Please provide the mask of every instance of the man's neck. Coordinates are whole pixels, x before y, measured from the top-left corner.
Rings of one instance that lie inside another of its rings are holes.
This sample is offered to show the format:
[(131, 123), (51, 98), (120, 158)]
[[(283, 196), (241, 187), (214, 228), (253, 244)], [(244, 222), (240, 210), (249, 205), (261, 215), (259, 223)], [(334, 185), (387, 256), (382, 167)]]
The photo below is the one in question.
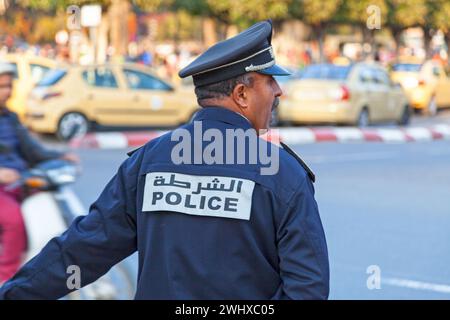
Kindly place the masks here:
[(219, 100), (215, 99), (210, 99), (208, 100), (202, 101), (202, 107), (213, 106), (219, 106), (229, 110), (240, 115), (250, 123), (252, 127), (254, 127), (251, 121), (244, 115), (240, 109), (228, 101), (224, 99)]

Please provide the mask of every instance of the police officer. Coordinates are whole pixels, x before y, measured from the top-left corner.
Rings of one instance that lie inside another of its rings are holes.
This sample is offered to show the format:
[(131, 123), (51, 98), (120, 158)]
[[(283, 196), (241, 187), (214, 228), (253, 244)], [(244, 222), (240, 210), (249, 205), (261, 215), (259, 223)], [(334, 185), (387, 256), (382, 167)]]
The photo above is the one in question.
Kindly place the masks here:
[[(271, 45), (272, 26), (270, 21), (262, 21), (234, 37), (212, 46), (178, 74), (182, 77), (193, 76), (197, 98), (201, 108), (191, 123), (151, 141), (136, 151), (132, 152), (92, 206), (88, 215), (77, 218), (64, 234), (49, 241), (40, 254), (23, 267), (15, 276), (0, 289), (0, 297), (5, 299), (58, 298), (70, 292), (66, 285), (68, 267), (74, 265), (80, 268), (82, 286), (89, 284), (104, 274), (114, 265), (137, 250), (139, 254), (139, 264), (136, 299), (327, 299), (329, 292), (329, 268), (326, 241), (314, 195), (314, 175), (298, 156), (284, 144), (276, 148), (279, 158), (279, 168), (273, 174), (261, 174), (263, 163), (259, 157), (256, 162), (247, 161), (253, 156), (248, 152), (242, 162), (179, 161), (177, 155), (185, 160), (203, 155), (208, 147), (207, 139), (197, 142), (194, 137), (198, 128), (225, 135), (231, 130), (242, 132), (268, 129), (272, 109), (277, 105), (281, 90), (273, 76), (290, 74), (276, 63)], [(230, 150), (226, 142), (223, 147), (226, 159), (233, 160), (242, 148), (242, 144), (237, 144)], [(180, 139), (185, 136), (188, 147), (179, 153)], [(249, 142), (243, 150), (248, 151)]]

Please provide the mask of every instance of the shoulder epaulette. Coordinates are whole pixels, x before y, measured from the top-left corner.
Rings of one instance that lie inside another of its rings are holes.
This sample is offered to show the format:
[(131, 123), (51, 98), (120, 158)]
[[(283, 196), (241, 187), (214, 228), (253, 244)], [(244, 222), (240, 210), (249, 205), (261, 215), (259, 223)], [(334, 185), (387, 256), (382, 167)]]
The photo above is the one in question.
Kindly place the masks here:
[(313, 182), (315, 182), (315, 175), (312, 171), (300, 157), (299, 155), (284, 143), (282, 142), (280, 142), (280, 144), (283, 148), (285, 150), (295, 158), (305, 170), (312, 181)]
[(126, 154), (130, 157), (131, 156), (136, 152), (142, 148), (144, 146), (142, 146), (129, 152)]

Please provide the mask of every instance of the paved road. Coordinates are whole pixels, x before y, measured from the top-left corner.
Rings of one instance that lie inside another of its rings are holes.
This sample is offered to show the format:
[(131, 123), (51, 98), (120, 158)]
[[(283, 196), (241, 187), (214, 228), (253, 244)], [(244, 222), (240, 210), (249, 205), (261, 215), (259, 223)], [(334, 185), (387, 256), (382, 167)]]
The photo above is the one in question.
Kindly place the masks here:
[[(450, 155), (450, 141), (436, 141), (426, 143), (385, 144), (381, 143), (351, 144), (324, 143), (294, 146), (295, 150), (301, 155), (317, 174), (316, 193), (328, 242), (331, 267), (331, 299), (450, 299), (450, 231)], [(85, 150), (79, 152), (84, 164), (84, 174), (74, 187), (86, 206), (94, 200), (122, 161), (126, 158), (125, 150)], [(378, 266), (381, 273), (381, 289), (368, 290), (367, 283), (367, 268), (372, 265)], [(135, 256), (130, 263), (135, 265)]]
[(411, 125), (416, 126), (426, 125), (436, 123), (436, 122), (449, 124), (450, 122), (450, 109), (441, 109), (437, 115), (433, 117), (426, 116), (420, 115), (418, 114), (413, 116), (411, 120)]
[[(412, 298), (435, 299), (450, 298), (450, 269), (446, 266), (450, 261), (450, 235), (448, 231), (450, 226), (450, 142), (440, 142), (401, 144), (397, 145), (381, 144), (320, 144), (298, 147), (297, 151), (302, 154), (314, 169), (318, 176), (316, 187), (318, 200), (328, 240), (332, 275), (331, 299), (371, 299)], [(382, 278), (380, 290), (368, 290), (366, 284), (367, 276), (366, 271), (369, 265), (379, 265)]]
[[(432, 141), (434, 142), (393, 144), (379, 143), (351, 143), (347, 144), (323, 143), (293, 146), (317, 174), (316, 195), (327, 236), (331, 267), (331, 299), (450, 299), (450, 270), (447, 266), (450, 262), (450, 205), (450, 141)], [(126, 150), (79, 150), (85, 172), (74, 187), (86, 207), (94, 201), (121, 162), (126, 159)], [(450, 123), (450, 110), (444, 110), (436, 117), (414, 116), (411, 126), (429, 126), (438, 123)], [(380, 289), (367, 289), (368, 266), (375, 266), (381, 275)], [(136, 275), (136, 255), (125, 261)], [(63, 147), (53, 139), (46, 136), (45, 141), (51, 146)], [(383, 124), (376, 127), (396, 127), (391, 124)]]

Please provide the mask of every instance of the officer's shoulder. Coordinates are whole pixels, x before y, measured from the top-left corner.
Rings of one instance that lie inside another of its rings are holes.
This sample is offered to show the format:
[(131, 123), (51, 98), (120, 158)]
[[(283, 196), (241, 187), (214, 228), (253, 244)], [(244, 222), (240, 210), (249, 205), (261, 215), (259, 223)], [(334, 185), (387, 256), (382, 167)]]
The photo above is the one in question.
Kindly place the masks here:
[(280, 141), (280, 150), (281, 148), (280, 156), (280, 166), (284, 167), (285, 171), (291, 175), (295, 175), (296, 173), (303, 177), (307, 177), (313, 182), (315, 182), (315, 175), (314, 173), (305, 162), (294, 150), (284, 143)]
[(169, 132), (166, 132), (156, 136), (143, 145), (128, 152), (126, 153), (130, 157), (137, 156), (137, 154), (145, 154), (152, 153), (152, 151), (161, 147), (163, 148), (168, 146), (170, 141), (171, 141), (171, 137), (172, 131), (167, 131)]
[(137, 148), (128, 152), (127, 153), (128, 157), (129, 157), (133, 156), (136, 152), (141, 151), (144, 146), (141, 146)]
[(154, 155), (161, 154), (158, 149), (158, 145), (159, 146), (167, 144), (167, 133), (157, 136), (149, 141), (143, 145), (132, 150), (126, 153), (129, 157), (122, 162), (122, 167), (129, 175), (138, 174), (142, 168)]

